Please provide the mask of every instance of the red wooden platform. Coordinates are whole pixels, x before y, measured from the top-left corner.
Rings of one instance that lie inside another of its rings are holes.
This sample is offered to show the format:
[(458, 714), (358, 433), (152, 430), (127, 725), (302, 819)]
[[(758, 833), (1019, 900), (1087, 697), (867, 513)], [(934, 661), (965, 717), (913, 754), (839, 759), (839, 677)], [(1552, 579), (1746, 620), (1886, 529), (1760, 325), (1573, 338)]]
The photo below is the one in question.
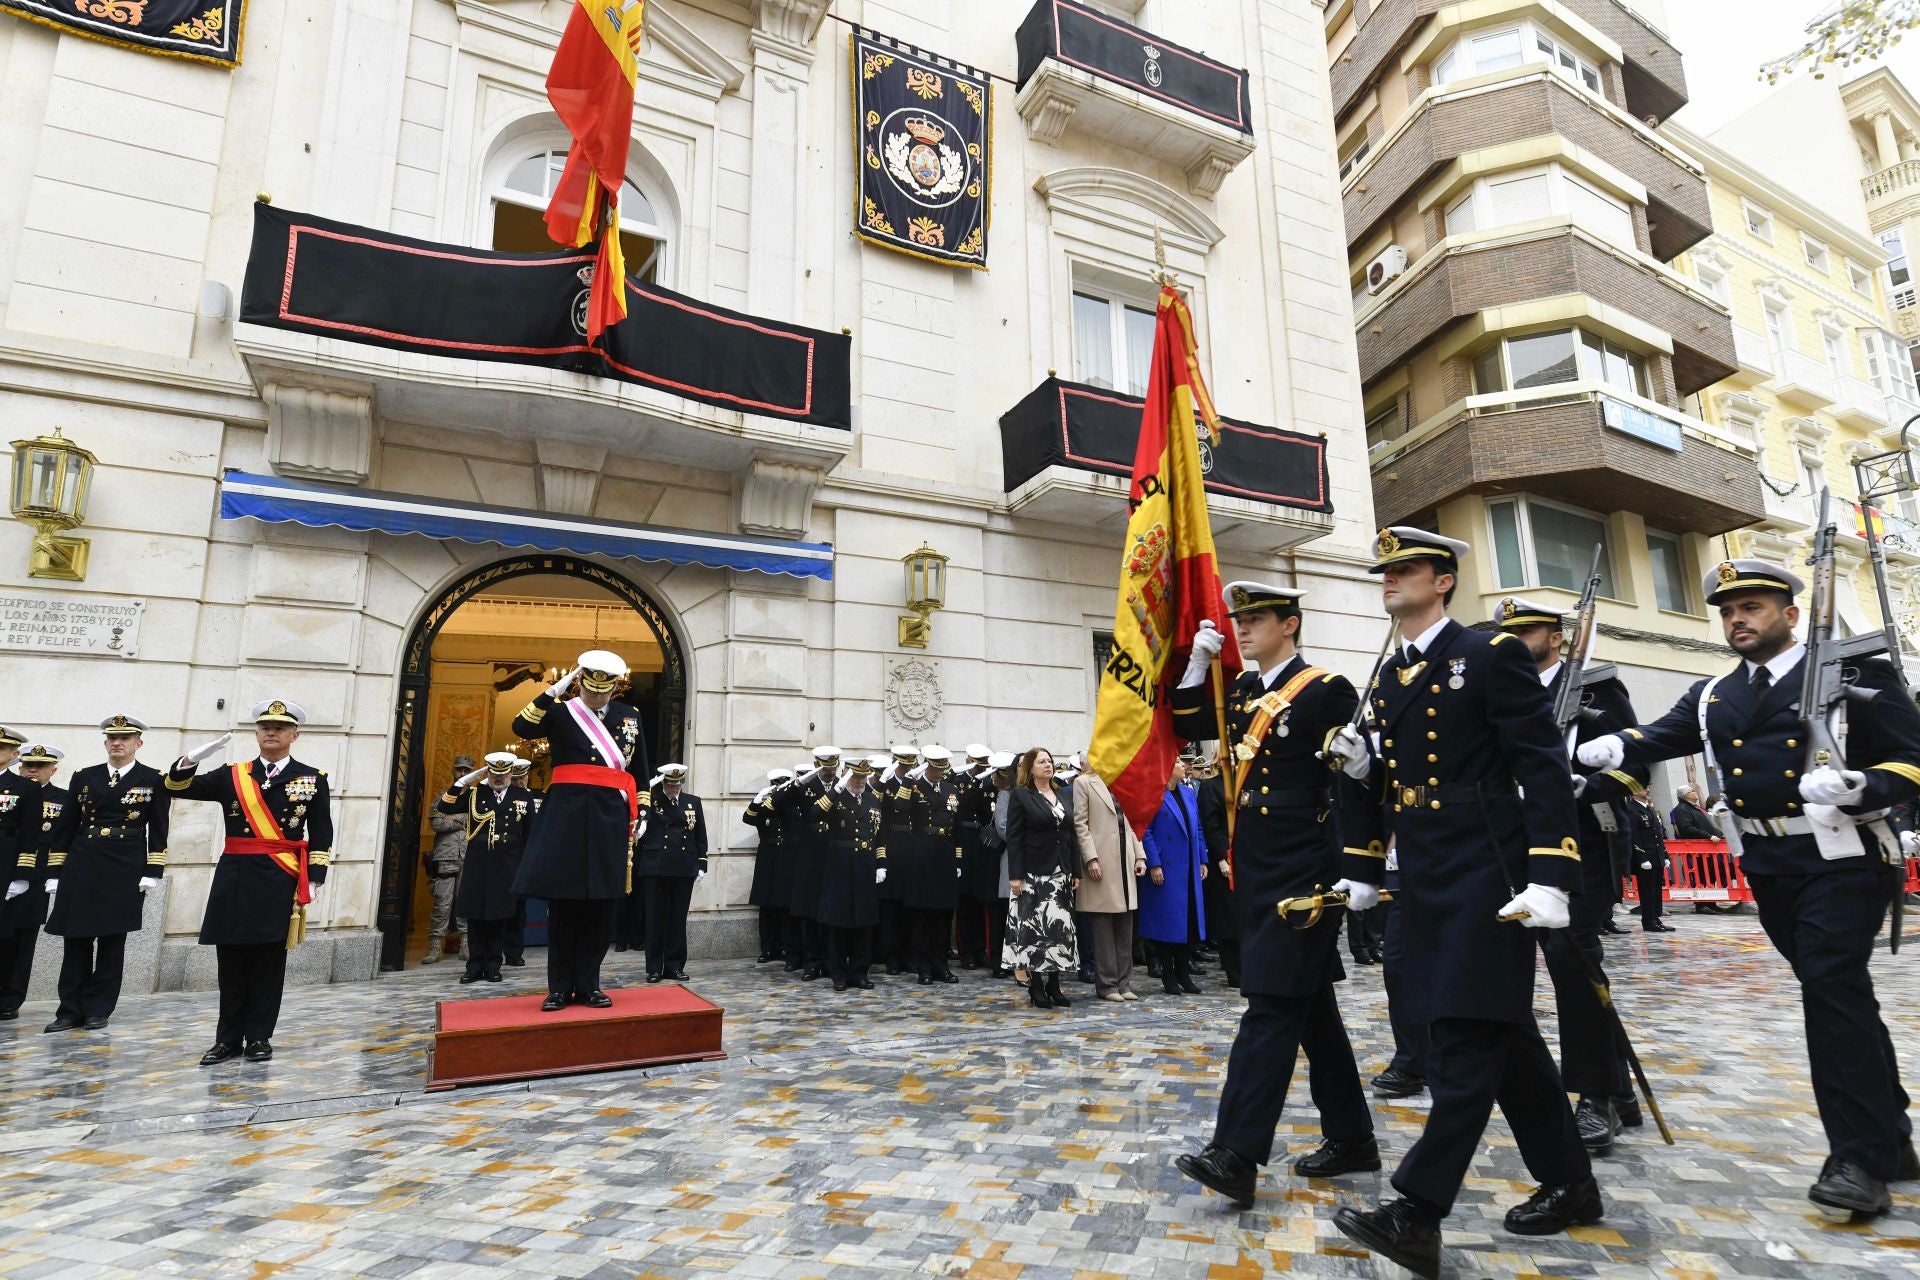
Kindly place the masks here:
[(435, 1041), (430, 1052), (428, 1090), (661, 1064), (722, 1059), (722, 1010), (685, 987), (664, 985), (610, 990), (613, 1007), (595, 1010), (575, 1003), (556, 1013), (541, 1013), (542, 994), (439, 1003)]

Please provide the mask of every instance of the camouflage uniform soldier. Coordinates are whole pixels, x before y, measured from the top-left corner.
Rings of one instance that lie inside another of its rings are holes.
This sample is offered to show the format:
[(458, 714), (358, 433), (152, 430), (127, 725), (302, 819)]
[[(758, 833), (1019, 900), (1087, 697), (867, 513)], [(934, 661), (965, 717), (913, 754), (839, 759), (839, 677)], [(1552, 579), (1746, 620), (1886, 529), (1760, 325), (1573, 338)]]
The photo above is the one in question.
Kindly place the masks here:
[[(455, 897), (466, 848), (465, 815), (433, 812), (429, 817), (436, 839), (425, 866), (433, 900), (426, 951), (422, 964), (436, 964), (443, 958), (445, 938), (450, 926), (460, 939), (460, 954), (463, 960), (469, 955), (464, 921), (453, 918)], [(472, 771), (476, 763), (470, 755), (460, 755), (454, 759), (452, 769), (456, 779)]]

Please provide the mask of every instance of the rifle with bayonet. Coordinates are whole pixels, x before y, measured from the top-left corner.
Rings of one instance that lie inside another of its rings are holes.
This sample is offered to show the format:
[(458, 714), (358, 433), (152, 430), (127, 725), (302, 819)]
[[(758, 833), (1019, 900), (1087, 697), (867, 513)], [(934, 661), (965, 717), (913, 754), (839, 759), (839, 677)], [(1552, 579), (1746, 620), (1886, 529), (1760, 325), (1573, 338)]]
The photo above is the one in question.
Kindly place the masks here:
[(1600, 566), (1605, 544), (1596, 544), (1592, 563), (1569, 636), (1569, 643), (1554, 690), (1553, 711), (1556, 726), (1564, 740), (1570, 757), (1577, 746), (1579, 723), (1582, 719), (1599, 719), (1599, 713), (1585, 704), (1585, 689), (1617, 675), (1613, 664), (1593, 662), (1593, 651), (1601, 577)]

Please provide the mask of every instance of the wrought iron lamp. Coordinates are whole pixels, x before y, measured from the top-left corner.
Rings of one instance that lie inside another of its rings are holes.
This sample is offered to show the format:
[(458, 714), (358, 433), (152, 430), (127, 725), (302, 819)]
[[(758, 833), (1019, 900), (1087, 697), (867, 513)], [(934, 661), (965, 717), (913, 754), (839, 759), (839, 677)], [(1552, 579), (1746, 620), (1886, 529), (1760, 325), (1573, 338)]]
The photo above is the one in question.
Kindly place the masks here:
[(1901, 427), (1897, 449), (1859, 458), (1854, 462), (1855, 480), (1864, 539), (1868, 546), (1870, 562), (1873, 566), (1888, 656), (1897, 666), (1901, 664), (1899, 635), (1883, 563), (1882, 542), (1875, 517), (1879, 501), (1915, 492), (1920, 486), (1908, 441), (1909, 434), (1920, 419), (1916, 414)]
[(92, 475), (97, 460), (92, 453), (69, 440), (56, 428), (52, 435), (11, 442), (14, 454), (11, 500), (13, 516), (36, 527), (29, 563), (29, 577), (72, 581), (84, 580), (91, 541), (64, 533), (84, 523)]
[(948, 558), (923, 542), (922, 546), (902, 559), (906, 577), (906, 605), (914, 614), (898, 618), (898, 643), (900, 647), (925, 649), (930, 641), (930, 614), (944, 607)]

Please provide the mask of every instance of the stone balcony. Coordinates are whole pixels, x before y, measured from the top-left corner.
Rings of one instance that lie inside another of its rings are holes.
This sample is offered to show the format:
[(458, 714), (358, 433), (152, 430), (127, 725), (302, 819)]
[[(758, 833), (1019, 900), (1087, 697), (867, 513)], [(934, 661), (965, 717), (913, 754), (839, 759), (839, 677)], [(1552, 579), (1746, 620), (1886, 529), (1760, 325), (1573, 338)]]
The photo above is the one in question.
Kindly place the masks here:
[(1890, 198), (1920, 191), (1920, 160), (1908, 160), (1880, 170), (1862, 179), (1862, 191), (1867, 202), (1871, 205)]

